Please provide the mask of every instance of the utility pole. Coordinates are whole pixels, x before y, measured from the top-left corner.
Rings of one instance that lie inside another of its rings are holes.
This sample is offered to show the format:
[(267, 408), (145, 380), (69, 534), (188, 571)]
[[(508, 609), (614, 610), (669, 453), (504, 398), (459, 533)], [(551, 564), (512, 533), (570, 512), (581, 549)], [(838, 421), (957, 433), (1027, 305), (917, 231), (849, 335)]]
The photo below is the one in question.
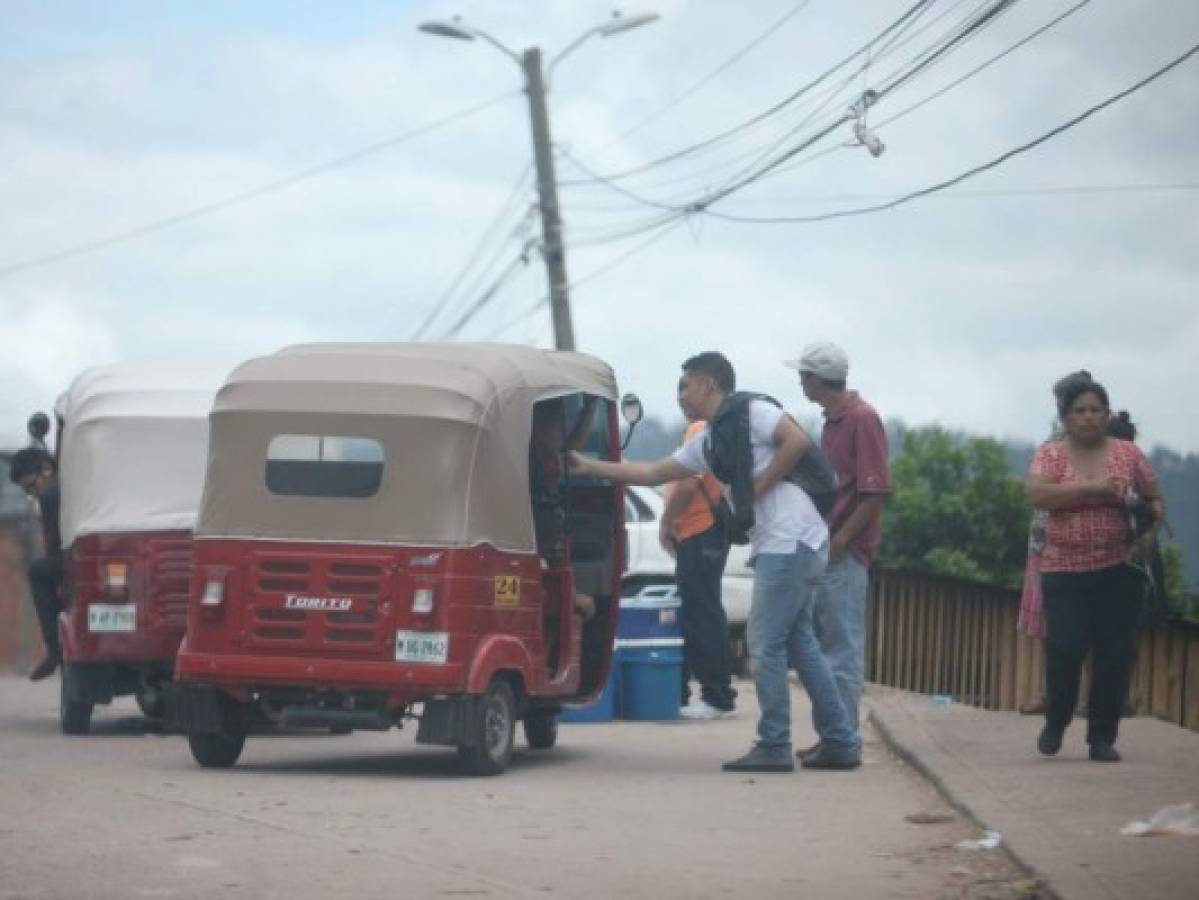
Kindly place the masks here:
[(521, 60), (528, 96), (542, 231), (542, 254), (546, 263), (555, 346), (558, 350), (575, 350), (575, 343), (569, 298), (565, 254), (548, 117), (541, 50), (535, 47), (525, 50)]

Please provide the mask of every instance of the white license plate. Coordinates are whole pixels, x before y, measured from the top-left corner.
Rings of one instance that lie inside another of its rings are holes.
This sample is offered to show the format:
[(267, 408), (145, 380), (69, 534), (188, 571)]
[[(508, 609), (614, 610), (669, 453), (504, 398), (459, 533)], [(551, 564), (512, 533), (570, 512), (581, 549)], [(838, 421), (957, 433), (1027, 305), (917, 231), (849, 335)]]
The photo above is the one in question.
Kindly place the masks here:
[(128, 633), (136, 630), (136, 606), (132, 604), (115, 605), (111, 604), (93, 604), (88, 607), (88, 628), (89, 632), (114, 633)]
[(397, 631), (395, 657), (397, 661), (421, 663), (445, 663), (448, 657), (448, 633), (405, 631)]

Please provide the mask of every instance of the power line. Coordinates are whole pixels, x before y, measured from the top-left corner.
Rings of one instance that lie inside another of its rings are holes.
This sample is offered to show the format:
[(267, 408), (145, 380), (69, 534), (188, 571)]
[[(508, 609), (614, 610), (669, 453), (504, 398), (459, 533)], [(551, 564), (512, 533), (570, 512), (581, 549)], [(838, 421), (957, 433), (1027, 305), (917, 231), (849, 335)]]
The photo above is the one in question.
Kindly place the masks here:
[[(691, 155), (728, 138), (774, 115), (820, 84), (834, 73), (868, 50), (903, 24), (914, 15), (936, 0), (918, 0), (915, 4), (871, 40), (771, 107), (739, 124), (704, 140), (632, 168), (614, 173), (607, 173), (604, 177), (608, 179), (623, 179)], [(561, 184), (573, 183), (562, 180)]]
[(1090, 117), (1135, 93), (1182, 64), (1199, 52), (1199, 43), (1181, 55), (1128, 88), (1091, 107), (1040, 136), (947, 180), (904, 195), (884, 203), (816, 215), (799, 217), (743, 217), (703, 210), (710, 215), (729, 221), (748, 223), (811, 223), (884, 211), (943, 190), (997, 167), (1013, 157), (1022, 154), (1071, 129)]
[[(942, 43), (938, 48), (926, 52), (923, 59), (915, 63), (906, 71), (896, 71), (876, 92), (876, 101), (880, 100), (922, 71), (990, 23), (999, 15), (1010, 8), (1018, 0), (996, 0), (991, 6), (960, 29), (956, 35)], [(816, 133), (762, 166), (756, 171), (687, 206), (689, 211), (707, 211), (711, 205), (763, 178), (771, 171), (819, 141), (851, 119), (854, 115), (849, 110)]]
[(880, 127), (898, 120), (936, 99), (1030, 42), (1089, 4), (1092, 0), (1082, 0), (1017, 42), (926, 97), (895, 114), (877, 123), (874, 127)]
[(510, 91), (393, 137), (374, 143), (345, 155), (308, 168), (218, 201), (200, 206), (184, 212), (155, 220), (128, 230), (89, 241), (45, 255), (0, 266), (0, 278), (92, 253), (108, 247), (140, 238), (173, 227), (198, 220), (282, 190), (358, 161), (363, 158), (393, 147), (437, 129), (474, 115), (518, 94), (516, 91)]
[[(1015, 43), (1006, 48), (931, 94), (891, 116), (876, 123), (874, 128), (880, 128), (903, 118), (945, 94), (1048, 31), (1091, 2), (1091, 0), (1082, 0), (1075, 5)], [(841, 149), (843, 146), (831, 146), (778, 169), (773, 174), (778, 175), (811, 163)]]
[[(682, 216), (676, 216), (662, 224), (661, 228), (644, 240), (568, 285), (572, 291), (593, 280), (600, 278), (632, 257), (645, 250), (680, 226), (686, 219)], [(493, 339), (515, 325), (530, 318), (549, 302), (549, 295), (543, 295), (521, 313), (504, 323), (498, 328), (490, 333), (489, 338)]]
[(457, 336), (466, 325), (497, 295), (502, 287), (517, 270), (519, 266), (528, 264), (529, 253), (537, 244), (536, 239), (529, 239), (525, 243), (520, 252), (481, 295), (459, 318), (452, 326), (441, 335), (441, 340), (447, 340)]
[(481, 258), (485, 247), (489, 244), (505, 219), (510, 215), (512, 206), (528, 184), (532, 166), (531, 163), (524, 166), (499, 209), (469, 253), (465, 263), (435, 302), (426, 317), (409, 337), (409, 341), (417, 341), (421, 339), (435, 320), (448, 305), (454, 293)]
[(801, 0), (759, 34), (710, 72), (681, 93), (616, 136), (613, 140), (599, 148), (595, 153), (597, 155), (620, 143), (683, 102), (738, 62), (759, 45), (778, 31), (791, 19), (811, 4), (812, 0)]

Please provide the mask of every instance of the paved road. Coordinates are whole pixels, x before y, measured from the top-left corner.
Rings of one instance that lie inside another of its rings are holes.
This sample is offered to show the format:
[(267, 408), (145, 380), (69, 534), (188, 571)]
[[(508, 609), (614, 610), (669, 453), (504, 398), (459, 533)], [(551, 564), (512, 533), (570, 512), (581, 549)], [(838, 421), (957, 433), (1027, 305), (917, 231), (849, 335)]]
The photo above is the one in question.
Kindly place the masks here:
[[(67, 739), (56, 730), (57, 681), (35, 685), (5, 676), (0, 679), (0, 898), (96, 898), (389, 898), (459, 897), (668, 898), (970, 898), (1028, 896), (1028, 883), (1002, 851), (962, 853), (953, 844), (978, 832), (951, 812), (932, 789), (868, 735), (865, 766), (856, 772), (747, 777), (721, 773), (718, 762), (745, 750), (752, 736), (752, 688), (742, 685), (746, 711), (736, 720), (711, 723), (615, 723), (563, 726), (559, 747), (546, 753), (519, 749), (508, 774), (494, 779), (461, 776), (452, 751), (414, 746), (411, 731), (343, 736), (310, 735), (251, 739), (238, 767), (227, 771), (199, 770), (181, 738), (149, 733), (130, 700), (97, 711), (93, 736)], [(945, 823), (919, 825), (904, 821), (913, 812), (948, 817)], [(802, 692), (796, 691), (796, 714), (807, 719)]]

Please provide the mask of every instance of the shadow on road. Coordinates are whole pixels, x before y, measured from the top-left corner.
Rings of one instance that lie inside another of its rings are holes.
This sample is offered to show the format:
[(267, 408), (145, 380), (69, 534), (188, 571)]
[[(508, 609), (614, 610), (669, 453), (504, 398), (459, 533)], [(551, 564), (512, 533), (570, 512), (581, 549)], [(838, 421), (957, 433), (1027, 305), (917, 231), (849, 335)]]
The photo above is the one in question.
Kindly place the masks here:
[[(231, 771), (260, 775), (291, 775), (300, 774), (354, 776), (376, 776), (380, 775), (459, 779), (476, 777), (466, 773), (455, 751), (451, 748), (414, 749), (405, 746), (392, 753), (359, 754), (339, 756), (322, 756), (241, 762)], [(514, 752), (508, 773), (546, 771), (577, 763), (589, 754), (575, 749), (557, 748), (549, 751), (518, 750)], [(247, 743), (247, 750), (252, 753), (252, 744)]]

